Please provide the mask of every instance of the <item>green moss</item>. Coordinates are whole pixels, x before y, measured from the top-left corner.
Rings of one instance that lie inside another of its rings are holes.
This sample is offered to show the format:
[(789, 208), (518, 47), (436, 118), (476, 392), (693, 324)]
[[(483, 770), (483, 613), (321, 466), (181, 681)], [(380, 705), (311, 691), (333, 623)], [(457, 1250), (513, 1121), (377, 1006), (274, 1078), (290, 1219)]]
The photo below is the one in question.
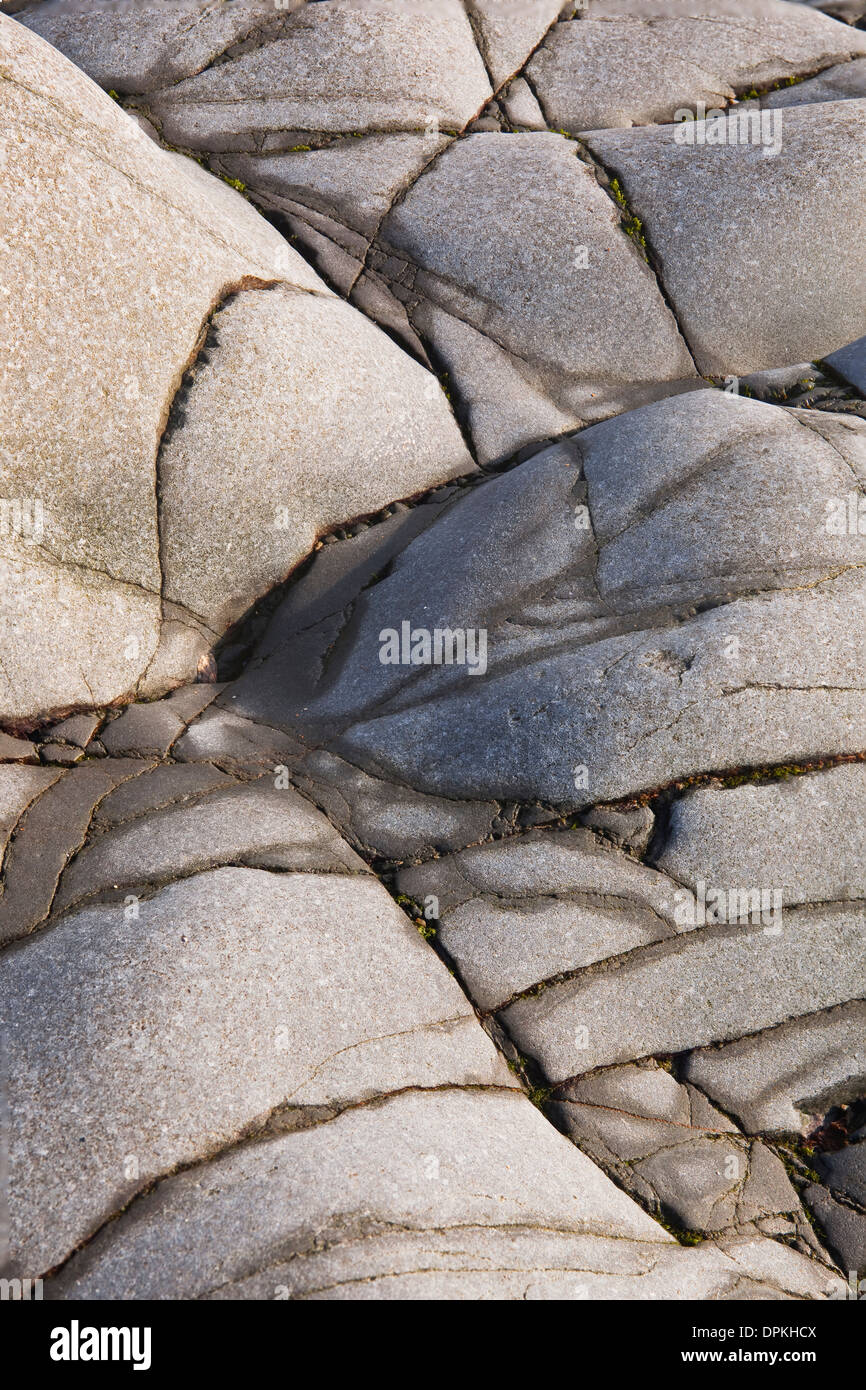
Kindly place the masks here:
[(696, 1246), (704, 1242), (706, 1238), (706, 1233), (699, 1231), (680, 1227), (663, 1219), (659, 1219), (659, 1224), (672, 1235), (683, 1246)]
[(530, 1086), (527, 1092), (528, 1098), (537, 1108), (542, 1109), (552, 1094), (552, 1087), (548, 1086)]
[(291, 147), (290, 152), (306, 152), (311, 150), (311, 146), (307, 145), (299, 145), (297, 146)]
[(641, 219), (632, 212), (618, 179), (614, 177), (610, 182), (609, 188), (611, 193), (620, 209), (620, 213), (625, 231), (640, 247), (646, 257), (647, 244)]
[(242, 193), (246, 192), (246, 185), (241, 180), (224, 175), (220, 175), (223, 181), (233, 188)]

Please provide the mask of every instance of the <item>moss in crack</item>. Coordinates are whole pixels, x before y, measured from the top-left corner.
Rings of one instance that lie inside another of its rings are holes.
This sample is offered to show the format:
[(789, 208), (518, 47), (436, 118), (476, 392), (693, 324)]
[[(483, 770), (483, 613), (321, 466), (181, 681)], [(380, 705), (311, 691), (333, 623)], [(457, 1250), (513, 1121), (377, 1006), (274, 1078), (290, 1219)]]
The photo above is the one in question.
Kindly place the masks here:
[(218, 175), (222, 180), (224, 182), (237, 191), (241, 193), (246, 193), (246, 185), (239, 179), (223, 174)]
[(543, 1112), (546, 1104), (551, 1098), (553, 1090), (552, 1086), (545, 1086), (537, 1085), (535, 1086), (529, 1086), (527, 1090), (527, 1095), (532, 1104)]
[(647, 260), (647, 243), (641, 219), (632, 211), (618, 178), (612, 177), (609, 184), (609, 190), (619, 208), (624, 230), (640, 248)]
[(692, 1247), (702, 1244), (706, 1239), (706, 1233), (680, 1226), (662, 1216), (655, 1216), (657, 1221), (666, 1230), (682, 1245)]
[(416, 927), (420, 935), (426, 941), (431, 941), (436, 938), (438, 929), (436, 923), (430, 920), (425, 916), (421, 907), (413, 898), (401, 893), (392, 894), (396, 903), (400, 906)]

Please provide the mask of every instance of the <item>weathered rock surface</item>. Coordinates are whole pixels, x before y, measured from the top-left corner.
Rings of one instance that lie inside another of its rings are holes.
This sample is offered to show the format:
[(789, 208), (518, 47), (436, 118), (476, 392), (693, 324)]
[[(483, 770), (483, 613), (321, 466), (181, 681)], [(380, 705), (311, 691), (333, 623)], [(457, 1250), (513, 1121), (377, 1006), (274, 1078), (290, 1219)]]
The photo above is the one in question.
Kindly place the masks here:
[(805, 76), (866, 51), (866, 37), (822, 15), (794, 8), (783, 0), (749, 0), (725, 4), (712, 0), (684, 3), (668, 0), (632, 0), (626, 4), (592, 6), (586, 19), (556, 25), (526, 70), (551, 125), (573, 133), (672, 121), (681, 108), (722, 107), (746, 91)]
[[(218, 700), (235, 713), (331, 742), (331, 750), (367, 772), (439, 797), (549, 802), (567, 809), (615, 799), (701, 772), (860, 751), (863, 724), (862, 565), (866, 537), (829, 523), (848, 495), (859, 496), (866, 423), (846, 417), (790, 411), (713, 391), (683, 395), (594, 427), (459, 497), (391, 563), (388, 571), (312, 641), (265, 644), (263, 659)], [(413, 664), (408, 642), (405, 664), (382, 664), (383, 633), (404, 631), (459, 630), (486, 637), (485, 655), (470, 663)], [(299, 688), (294, 677), (300, 651), (311, 677)]]
[(699, 879), (715, 884), (727, 884), (732, 866), (736, 865), (738, 883), (772, 885), (787, 905), (866, 899), (866, 764), (839, 767), (807, 777), (793, 777), (776, 784), (751, 784), (729, 790), (699, 789), (685, 794), (672, 808), (667, 841), (657, 864), (672, 877), (694, 889)]
[(54, 1291), (68, 1298), (113, 1297), (386, 1297), (419, 1298), (652, 1296), (653, 1288), (718, 1294), (745, 1286), (796, 1288), (802, 1294), (829, 1293), (838, 1281), (811, 1262), (767, 1240), (693, 1252), (681, 1249), (546, 1123), (523, 1097), (472, 1095), (451, 1090), (435, 1095), (407, 1095), (342, 1115), (326, 1125), (230, 1153), (209, 1167), (168, 1179), (109, 1228), (67, 1267)]
[(434, 11), (399, 0), (380, 0), (374, 7), (359, 0), (333, 0), (327, 5), (308, 5), (287, 19), (281, 37), (255, 46), (226, 62), (150, 95), (145, 108), (169, 143), (187, 148), (214, 150), (254, 150), (263, 131), (344, 133), (463, 128), (493, 93), (465, 11), (459, 0), (441, 0)]
[[(233, 45), (282, 23), (269, 0), (235, 0), (229, 5), (206, 0), (174, 0), (169, 4), (143, 6), (135, 0), (102, 0), (96, 7), (85, 0), (43, 0), (21, 16), (21, 22), (50, 42), (103, 87), (123, 93), (144, 92), (160, 85), (178, 82), (210, 64)], [(282, 10), (296, 9), (304, 0), (287, 0)]]
[[(626, 133), (595, 132), (586, 137), (593, 154), (618, 177), (631, 207), (645, 225), (678, 321), (702, 374), (739, 374), (822, 357), (865, 333), (863, 243), (848, 236), (848, 226), (858, 220), (866, 167), (863, 133), (866, 128), (866, 99), (798, 106), (782, 112), (778, 144), (730, 143), (708, 143), (708, 122), (693, 123), (694, 144), (676, 143), (672, 127), (659, 127)], [(696, 265), (724, 268), (724, 274), (694, 274)]]
[(683, 1072), (750, 1133), (805, 1132), (814, 1127), (815, 1119), (835, 1105), (849, 1103), (866, 1091), (866, 1003), (856, 1002), (817, 1014), (804, 1016), (775, 1028), (719, 1047), (690, 1053)]
[[(409, 314), (414, 319), (413, 301), (429, 303), (442, 314), (427, 314), (423, 327), (470, 406), (483, 393), (485, 359), (490, 373), (502, 356), (532, 397), (540, 397), (566, 417), (559, 430), (575, 417), (594, 420), (673, 389), (673, 383), (695, 377), (692, 361), (646, 262), (622, 233), (617, 212), (570, 141), (551, 133), (506, 135), (474, 134), (450, 147), (415, 184), (384, 221), (379, 238), (383, 251), (411, 267)], [(493, 345), (480, 367), (479, 391), (472, 390), (473, 367), (464, 375), (463, 361), (474, 356), (478, 332)], [(459, 327), (449, 330), (441, 315), (464, 321), (477, 333), (461, 338)], [(494, 457), (497, 440), (486, 431), (483, 453)], [(491, 225), (505, 233), (505, 240), (490, 237)], [(506, 445), (513, 448), (515, 436), (512, 424)], [(504, 397), (511, 388), (507, 377), (500, 389)], [(396, 280), (399, 267), (383, 267)], [(528, 426), (525, 439), (538, 435)], [(526, 284), (538, 287), (527, 297)]]
[[(275, 1108), (341, 1107), (405, 1086), (514, 1084), (461, 992), (375, 880), (227, 869), (172, 885), (142, 902), (134, 917), (121, 905), (74, 913), (2, 959), (2, 1018), (11, 1056), (9, 1106), (12, 1117), (13, 1245), (16, 1267), (28, 1271), (52, 1267), (155, 1176), (220, 1148), (261, 1126)], [(611, 1211), (628, 1225), (626, 1204), (612, 1193)]]
[[(1, 165), (7, 207), (0, 524), (0, 1068), (10, 1121), (12, 1270), (62, 1299), (811, 1299), (847, 1297), (866, 1261), (864, 993), (866, 421), (862, 366), (863, 0), (772, 0), (450, 0), (172, 1), (155, 10), (127, 0), (2, 0), (0, 26)], [(731, 107), (713, 123), (677, 119), (703, 105)]]
[(778, 1215), (797, 1216), (805, 1228), (798, 1198), (779, 1159), (762, 1144), (745, 1141), (731, 1121), (708, 1104), (700, 1092), (679, 1083), (659, 1065), (631, 1066), (597, 1072), (557, 1090), (557, 1109), (569, 1135), (652, 1208), (673, 1219), (679, 1227), (693, 1231), (723, 1231)]
[[(2, 17), (0, 67), (6, 129), (15, 134), (4, 155), (8, 249), (5, 380), (4, 501), (0, 654), (16, 649), (15, 662), (3, 660), (0, 720), (23, 723), (55, 710), (104, 704), (132, 695), (155, 659), (165, 685), (190, 677), (219, 630), (305, 555), (320, 529), (393, 500), (405, 479), (408, 494), (473, 467), (438, 385), (355, 312), (331, 296), (298, 254), (232, 190), (189, 161), (160, 151), (131, 119), (43, 41)], [(211, 455), (213, 430), (233, 448), (231, 464), (265, 509), (245, 523), (231, 496), (233, 534), (219, 534), (217, 489), (229, 487), (224, 462), (213, 456), (210, 497), (189, 482)], [(234, 389), (205, 424), (195, 412), (230, 357)], [(265, 457), (254, 424), (262, 407), (280, 411), (284, 430)], [(301, 460), (316, 438), (321, 451), (308, 513), (298, 525), (305, 487)], [(211, 315), (237, 291), (241, 297), (219, 317), (228, 345), (200, 356)], [(276, 513), (277, 473), (294, 456), (296, 461), (287, 514)], [(164, 609), (174, 656), (159, 645), (162, 601), (177, 594), (181, 604)], [(339, 500), (340, 476), (347, 473), (369, 484), (346, 502)], [(366, 447), (382, 472), (378, 485), (353, 464)], [(173, 556), (178, 528), (185, 536), (186, 577), (174, 575)], [(226, 597), (220, 606), (198, 589), (205, 575)], [(307, 414), (306, 390), (317, 391), (323, 413), (317, 420)], [(195, 362), (202, 377), (179, 392), (186, 369)], [(183, 410), (189, 410), (198, 440), (184, 439)], [(214, 568), (212, 527), (225, 573)]]

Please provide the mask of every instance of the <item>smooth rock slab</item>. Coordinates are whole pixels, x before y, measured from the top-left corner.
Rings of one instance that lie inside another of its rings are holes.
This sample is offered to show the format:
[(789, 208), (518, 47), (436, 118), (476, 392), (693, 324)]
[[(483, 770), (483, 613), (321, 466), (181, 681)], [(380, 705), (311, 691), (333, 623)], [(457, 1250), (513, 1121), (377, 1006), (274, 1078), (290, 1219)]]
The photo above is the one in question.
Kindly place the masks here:
[[(454, 499), (397, 557), (387, 551), (388, 571), (351, 601), (350, 590), (336, 591), (317, 631), (273, 627), (256, 662), (221, 699), (239, 714), (313, 738), (369, 774), (442, 797), (546, 802), (567, 809), (623, 798), (699, 772), (804, 761), (861, 749), (866, 661), (862, 575), (866, 537), (828, 523), (849, 505), (866, 473), (866, 424), (818, 411), (792, 411), (707, 389), (659, 402), (589, 429)], [(468, 632), (486, 643), (483, 659), (424, 664), (424, 653), (383, 664), (383, 633), (404, 631)]]
[(783, 914), (780, 932), (751, 924), (710, 928), (686, 935), (678, 942), (652, 946), (624, 959), (618, 968), (590, 971), (509, 1005), (501, 1020), (521, 1050), (537, 1058), (554, 1083), (597, 1067), (653, 1055), (668, 1054), (757, 1032), (797, 1015), (815, 1012), (861, 995), (866, 983), (860, 940), (865, 920), (862, 910), (799, 909)]
[[(862, 239), (850, 237), (850, 227), (857, 224), (866, 181), (866, 99), (799, 106), (775, 114), (781, 119), (781, 149), (772, 159), (756, 144), (676, 144), (673, 126), (622, 133), (592, 132), (587, 138), (590, 149), (619, 179), (633, 210), (642, 220), (661, 267), (660, 272), (685, 337), (703, 375), (736, 375), (824, 357), (862, 335), (866, 329), (866, 253)], [(724, 274), (695, 275), (698, 266), (724, 268)], [(706, 135), (706, 124), (697, 122), (694, 136)]]
[(437, 128), (461, 130), (493, 94), (465, 12), (458, 0), (441, 0), (434, 12), (399, 0), (381, 0), (373, 7), (360, 0), (332, 0), (327, 4), (310, 4), (288, 19), (282, 39), (269, 42), (187, 80), (149, 95), (145, 108), (169, 143), (185, 148), (216, 150), (256, 150), (256, 136), (265, 131), (364, 133)]
[[(514, 1084), (457, 985), (376, 881), (227, 869), (169, 887), (141, 905), (140, 917), (128, 921), (121, 905), (80, 911), (0, 961), (0, 1014), (9, 1044), (9, 1077), (12, 1247), (15, 1267), (30, 1275), (54, 1265), (153, 1178), (237, 1139), (277, 1107), (340, 1106), (404, 1086)], [(320, 1179), (308, 1187), (289, 1179), (302, 1202), (319, 1200)], [(606, 1207), (629, 1223), (625, 1200), (612, 1192)], [(272, 1239), (266, 1223), (249, 1232), (251, 1240)]]
[(345, 873), (366, 872), (364, 864), (342, 840), (330, 822), (292, 789), (275, 787), (273, 778), (265, 778), (254, 784), (206, 792), (190, 805), (173, 806), (99, 836), (81, 850), (64, 873), (53, 904), (54, 913), (61, 912), (85, 898), (106, 893), (115, 896), (227, 864), (243, 864), (264, 868)]
[(671, 807), (668, 839), (657, 861), (659, 868), (694, 889), (698, 881), (725, 888), (754, 886), (771, 887), (781, 893), (783, 904), (866, 899), (866, 765), (858, 762), (811, 775), (791, 777), (780, 782), (745, 785), (727, 790), (703, 788), (688, 792)]
[[(349, 305), (284, 288), (241, 295), (215, 318), (217, 344), (210, 361), (200, 368), (184, 406), (184, 424), (163, 447), (161, 462), (165, 588), (167, 597), (192, 609), (214, 627), (222, 628), (240, 617), (254, 597), (285, 577), (312, 548), (319, 533), (341, 520), (377, 511), (397, 497), (413, 494), (475, 468), (437, 381)], [(183, 506), (192, 493), (202, 499), (196, 509)]]
[[(102, 87), (124, 93), (145, 92), (157, 86), (180, 81), (208, 65), (232, 44), (244, 39), (251, 30), (278, 19), (271, 0), (233, 0), (229, 5), (211, 0), (172, 0), (168, 3), (142, 5), (139, 0), (101, 0), (96, 7), (87, 0), (44, 0), (21, 17), (21, 22), (55, 46)], [(304, 0), (287, 0), (282, 9), (296, 8)]]
[(815, 1118), (826, 1113), (832, 1106), (850, 1103), (866, 1090), (866, 1003), (855, 1002), (788, 1022), (773, 1029), (715, 1048), (695, 1051), (685, 1060), (683, 1075), (702, 1089), (750, 1133), (805, 1133), (814, 1127)]
[(823, 16), (796, 9), (781, 0), (742, 0), (738, 4), (718, 5), (714, 0), (680, 5), (648, 0), (640, 0), (620, 8), (628, 13), (595, 18), (597, 9), (580, 21), (557, 24), (526, 69), (552, 126), (572, 133), (671, 121), (678, 110), (702, 103), (708, 108), (724, 107), (739, 93), (794, 77), (804, 76), (866, 51), (866, 37)]

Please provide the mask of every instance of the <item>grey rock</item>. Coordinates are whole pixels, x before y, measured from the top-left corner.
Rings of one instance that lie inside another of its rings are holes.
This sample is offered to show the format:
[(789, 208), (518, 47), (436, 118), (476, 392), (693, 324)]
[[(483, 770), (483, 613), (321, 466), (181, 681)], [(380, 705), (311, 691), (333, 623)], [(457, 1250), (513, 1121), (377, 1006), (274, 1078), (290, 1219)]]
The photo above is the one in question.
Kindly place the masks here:
[(402, 870), (397, 877), (398, 888), (421, 905), (429, 904), (438, 923), (438, 938), (457, 965), (473, 1000), (484, 1010), (499, 1008), (515, 994), (545, 980), (675, 935), (674, 907), (675, 883), (597, 840), (587, 831), (535, 831), (481, 846), (423, 865)]
[[(214, 322), (218, 345), (209, 363), (200, 369), (185, 405), (184, 427), (172, 435), (162, 452), (163, 549), (166, 593), (220, 630), (241, 616), (253, 598), (287, 576), (325, 529), (354, 516), (377, 511), (400, 495), (411, 495), (475, 468), (437, 381), (352, 308), (335, 300), (282, 288), (244, 294), (223, 309)], [(183, 500), (198, 490), (209, 500), (193, 515)], [(249, 459), (248, 469), (239, 469), (238, 458)]]
[(795, 1289), (794, 1297), (844, 1297), (842, 1284), (820, 1266), (772, 1241), (724, 1241), (724, 1246), (707, 1242), (696, 1251), (670, 1246), (649, 1256), (641, 1245), (595, 1237), (574, 1237), (563, 1233), (463, 1229), (458, 1233), (444, 1232), (380, 1237), (371, 1248), (370, 1238), (317, 1255), (314, 1267), (307, 1261), (294, 1260), (232, 1283), (206, 1296), (215, 1299), (281, 1298), (327, 1300), (512, 1300), (517, 1301), (754, 1298), (771, 1300), (791, 1296), (782, 1290)]
[(60, 770), (22, 765), (17, 763), (0, 765), (0, 867), (2, 867), (5, 853), (10, 837), (21, 818), (33, 800), (62, 775)]
[[(679, 144), (673, 127), (659, 127), (626, 133), (596, 132), (587, 137), (591, 150), (619, 179), (629, 203), (645, 225), (679, 323), (702, 374), (746, 374), (796, 361), (821, 359), (862, 334), (866, 323), (860, 287), (866, 271), (862, 248), (846, 232), (862, 196), (866, 101), (849, 100), (793, 107), (776, 113), (779, 147), (773, 158), (766, 157), (766, 147), (751, 143)], [(726, 266), (726, 276), (694, 276), (697, 264)], [(696, 141), (707, 134), (707, 123), (695, 123), (690, 131)], [(848, 170), (844, 181), (837, 176), (840, 166)], [(746, 245), (755, 253), (743, 256)]]
[[(407, 1095), (342, 1115), (327, 1125), (227, 1154), (213, 1165), (168, 1179), (99, 1235), (50, 1288), (52, 1296), (267, 1298), (498, 1298), (728, 1296), (742, 1284), (778, 1298), (783, 1288), (805, 1296), (827, 1295), (842, 1282), (813, 1262), (764, 1238), (686, 1251), (623, 1195), (520, 1096), (484, 1096), (448, 1091), (435, 1095)], [(274, 1262), (275, 1245), (287, 1252), (284, 1262)]]
[(153, 755), (165, 756), (184, 729), (184, 721), (172, 711), (167, 701), (138, 704), (129, 707), (116, 719), (107, 724), (100, 736), (100, 740), (109, 754), (142, 756)]
[(344, 138), (322, 148), (258, 155), (223, 156), (218, 162), (218, 168), (243, 181), (269, 207), (291, 211), (297, 204), (335, 219), (337, 223), (360, 234), (362, 241), (349, 242), (347, 249), (355, 249), (361, 256), (398, 195), (410, 185), (423, 169), (449, 142), (446, 137), (432, 131), (429, 135), (400, 134)]
[(866, 984), (858, 937), (863, 929), (864, 913), (851, 908), (822, 908), (783, 912), (781, 928), (750, 923), (707, 928), (687, 934), (678, 941), (649, 946), (602, 970), (590, 971), (509, 1005), (501, 1020), (521, 1051), (536, 1057), (554, 1082), (600, 1066), (727, 1041), (857, 997)]
[(217, 682), (191, 684), (174, 691), (166, 698), (166, 706), (185, 723), (190, 722), (201, 714), (225, 689), (225, 684)]
[(522, 78), (516, 78), (500, 98), (501, 104), (509, 122), (517, 128), (532, 130), (546, 130), (547, 123), (543, 112), (528, 83)]
[[(124, 93), (144, 92), (157, 85), (176, 82), (209, 65), (234, 43), (244, 40), (251, 31), (281, 22), (269, 0), (234, 0), (230, 6), (206, 0), (172, 0), (171, 4), (141, 6), (137, 0), (103, 0), (95, 7), (86, 0), (44, 0), (24, 15), (20, 21), (51, 43), (104, 88)], [(286, 0), (283, 10), (295, 8), (304, 0)]]
[[(866, 476), (866, 422), (813, 411), (794, 412), (708, 389), (660, 402), (594, 427), (467, 493), (410, 543), (379, 581), (365, 588), (351, 614), (275, 654), (272, 647), (224, 699), (238, 714), (302, 732), (364, 770), (439, 797), (545, 803), (568, 809), (616, 800), (708, 770), (788, 763), (858, 751), (865, 714), (861, 649), (865, 536), (828, 523)], [(382, 664), (382, 633), (401, 631), (420, 629), (485, 634), (486, 656), (464, 664)]]
[(858, 1278), (866, 1276), (866, 1215), (848, 1206), (836, 1201), (818, 1184), (809, 1184), (804, 1191), (804, 1200), (817, 1218), (831, 1250), (844, 1273), (852, 1272)]
[(762, 401), (774, 402), (784, 398), (797, 387), (804, 388), (813, 385), (820, 374), (813, 363), (800, 363), (792, 366), (772, 369), (762, 372), (749, 374), (739, 379), (739, 386), (746, 389), (746, 393)]
[(862, 1208), (866, 1208), (866, 1143), (862, 1142), (850, 1145), (836, 1152), (816, 1154), (814, 1161), (820, 1174), (832, 1191), (856, 1203)]
[(58, 778), (46, 768), (45, 790), (28, 809), (7, 852), (4, 867), (4, 890), (0, 899), (0, 942), (4, 943), (26, 934), (41, 924), (50, 913), (60, 876), (66, 864), (84, 842), (95, 807), (116, 785), (140, 770), (142, 764), (108, 758), (70, 770)]
[(94, 814), (93, 829), (100, 829), (118, 824), (177, 803), (189, 801), (208, 791), (233, 785), (235, 780), (233, 776), (207, 763), (171, 763), (157, 766), (149, 765), (137, 776), (122, 784), (102, 801)]
[(831, 354), (825, 358), (825, 364), (851, 385), (862, 395), (866, 395), (866, 335)]
[(261, 867), (329, 872), (366, 872), (363, 862), (345, 845), (331, 823), (291, 788), (278, 789), (272, 776), (253, 784), (206, 792), (192, 803), (172, 806), (100, 836), (81, 850), (63, 875), (54, 902), (54, 912), (61, 912), (90, 896), (108, 893), (121, 898), (132, 890), (201, 872), (223, 864), (254, 864)]
[(417, 856), (426, 857), (461, 848), (488, 837), (501, 808), (494, 802), (463, 802), (425, 796), (374, 777), (322, 750), (307, 754), (293, 770), (293, 780), (317, 805), (324, 809), (343, 834), (368, 854), (399, 860)]
[(752, 0), (720, 7), (715, 0), (689, 5), (640, 1), (617, 8), (621, 17), (610, 15), (557, 25), (528, 65), (528, 75), (545, 109), (550, 124), (574, 133), (671, 121), (681, 108), (695, 109), (698, 101), (710, 108), (721, 108), (742, 92), (790, 77), (810, 75), (820, 68), (866, 52), (866, 39), (823, 16), (796, 9), (781, 0)]
[(532, 51), (539, 43), (566, 6), (563, 0), (525, 0), (517, 5), (508, 0), (469, 0), (468, 9), (488, 71), (497, 90), (524, 66)]
[(866, 59), (858, 58), (826, 69), (814, 77), (790, 86), (784, 86), (762, 98), (761, 104), (764, 108), (773, 109), (793, 106), (811, 102), (837, 101), (844, 99), (854, 99), (866, 97)]
[(748, 1133), (806, 1133), (814, 1127), (815, 1119), (833, 1107), (857, 1099), (866, 1088), (866, 1003), (856, 1002), (786, 1022), (779, 1027), (714, 1048), (694, 1051), (685, 1059), (683, 1073), (740, 1122)]
[(202, 716), (191, 724), (175, 745), (172, 755), (184, 762), (214, 761), (218, 766), (236, 767), (241, 766), (276, 769), (297, 758), (303, 750), (291, 735), (241, 717), (214, 705), (203, 712)]
[(0, 732), (0, 762), (27, 763), (38, 762), (38, 753), (36, 747), (28, 740), (16, 737)]
[(866, 15), (866, 0), (794, 0), (794, 3), (807, 4), (826, 13), (851, 23), (855, 22)]
[[(342, 1106), (405, 1087), (513, 1085), (513, 1080), (454, 982), (376, 881), (313, 875), (275, 875), (249, 870), (224, 870), (171, 886), (140, 905), (140, 919), (128, 919), (123, 907), (92, 909), (69, 916), (48, 932), (4, 956), (0, 973), (0, 1014), (9, 1039), (13, 1266), (23, 1272), (51, 1268), (159, 1174), (213, 1153), (260, 1127), (275, 1107)], [(598, 1176), (594, 1187), (614, 1219), (622, 1212), (623, 1230), (639, 1229), (646, 1220), (639, 1212), (631, 1222), (626, 1202)], [(291, 1183), (302, 1203), (318, 1200), (299, 1177)], [(181, 1278), (184, 1261), (172, 1257), (168, 1279)], [(261, 1225), (250, 1239), (269, 1238)], [(110, 1296), (122, 1297), (122, 1279)]]
[(797, 1212), (800, 1202), (788, 1178), (781, 1160), (764, 1145), (755, 1142), (744, 1149), (726, 1140), (683, 1142), (671, 1150), (654, 1154), (635, 1165), (635, 1175), (651, 1186), (663, 1210), (671, 1212), (678, 1223), (690, 1230), (719, 1231), (779, 1213)]
[(263, 130), (344, 133), (463, 128), (493, 94), (464, 9), (456, 0), (442, 0), (434, 13), (398, 0), (382, 0), (374, 8), (358, 0), (333, 0), (327, 5), (309, 5), (287, 20), (282, 37), (241, 53), (231, 61), (151, 94), (145, 108), (169, 143), (185, 148), (216, 150), (255, 150), (257, 134)]
[(600, 1070), (555, 1090), (556, 1109), (569, 1135), (631, 1193), (687, 1230), (718, 1232), (782, 1213), (799, 1213), (799, 1202), (780, 1161), (762, 1145), (747, 1143), (728, 1119), (712, 1107), (698, 1091), (684, 1085), (655, 1063)]
[[(20, 721), (74, 708), (98, 707), (131, 696), (157, 650), (161, 611), (154, 476), (158, 443), (172, 399), (199, 338), (203, 321), (223, 295), (246, 281), (284, 279), (312, 290), (325, 290), (295, 251), (238, 194), (190, 161), (159, 150), (120, 108), (43, 41), (7, 17), (0, 17), (3, 66), (16, 77), (4, 85), (4, 123), (10, 138), (3, 188), (10, 258), (6, 274), (10, 333), (5, 401), (13, 412), (3, 425), (5, 498), (22, 501), (22, 529), (3, 527), (0, 656), (12, 652), (0, 683), (0, 718)], [(32, 297), (32, 247), (38, 243), (42, 270), (40, 295)], [(60, 411), (70, 427), (55, 428)]]
[(64, 744), (47, 743), (42, 745), (40, 752), (42, 761), (46, 763), (71, 766), (81, 761), (84, 757), (84, 750)]
[(627, 809), (614, 808), (602, 805), (592, 808), (581, 816), (582, 823), (593, 829), (601, 832), (615, 841), (625, 849), (641, 857), (646, 849), (653, 832), (655, 818), (651, 809), (645, 805)]
[(482, 466), (502, 463), (524, 448), (578, 429), (584, 421), (567, 404), (562, 408), (552, 398), (543, 376), (518, 359), (486, 334), (435, 305), (422, 300), (412, 311), (412, 325), (426, 342), (434, 344), (438, 359), (444, 364), (462, 406), (475, 455)]
[[(623, 232), (614, 203), (604, 194), (574, 143), (552, 133), (474, 134), (453, 144), (432, 164), (385, 220), (378, 239), (383, 250), (416, 268), (409, 294), (475, 329), (491, 341), (483, 368), (473, 368), (475, 334), (460, 343), (459, 328), (444, 332), (435, 316), (424, 320), (435, 351), (441, 342), (460, 394), (471, 407), (483, 408), (477, 401), (502, 354), (509, 359), (504, 391), (515, 375), (524, 379), (531, 395), (543, 397), (564, 416), (591, 421), (669, 393), (696, 379), (694, 366), (646, 261)], [(488, 439), (487, 454), (500, 452)], [(505, 420), (510, 437), (516, 422)], [(481, 373), (473, 390), (473, 373)]]
[(99, 716), (92, 714), (79, 714), (71, 717), (51, 727), (49, 732), (51, 741), (70, 743), (79, 748), (85, 748), (99, 728), (102, 721)]
[(809, 775), (794, 776), (778, 782), (749, 784), (726, 790), (702, 788), (688, 792), (671, 807), (668, 838), (657, 864), (663, 871), (694, 889), (698, 881), (726, 888), (773, 888), (784, 905), (866, 899), (866, 764), (856, 763)]

